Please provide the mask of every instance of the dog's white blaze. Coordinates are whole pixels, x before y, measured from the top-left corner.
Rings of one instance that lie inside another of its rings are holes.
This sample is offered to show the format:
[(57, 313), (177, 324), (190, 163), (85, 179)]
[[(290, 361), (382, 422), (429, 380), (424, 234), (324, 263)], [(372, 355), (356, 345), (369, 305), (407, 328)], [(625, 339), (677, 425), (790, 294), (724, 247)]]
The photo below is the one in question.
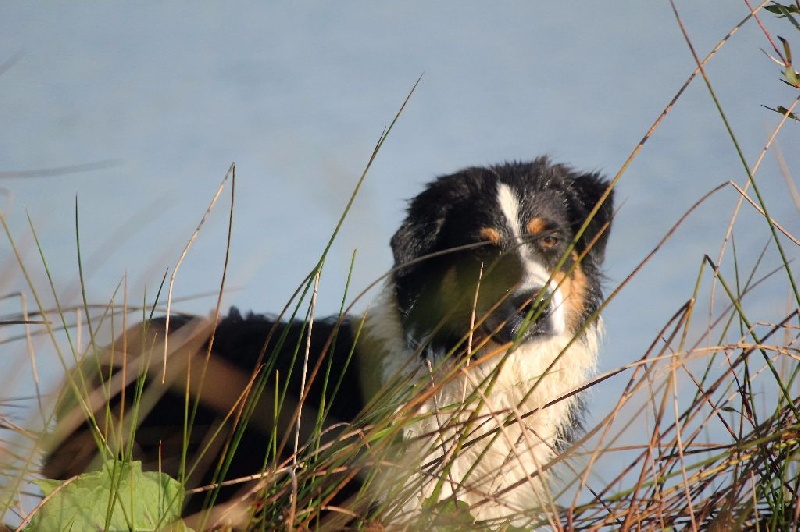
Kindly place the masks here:
[(516, 289), (521, 292), (527, 292), (532, 293), (539, 290), (545, 286), (549, 286), (553, 294), (551, 304), (553, 311), (551, 318), (555, 336), (562, 334), (566, 331), (566, 322), (564, 304), (564, 299), (558, 286), (553, 280), (551, 274), (533, 257), (530, 249), (523, 241), (522, 236), (520, 214), (520, 202), (513, 190), (507, 184), (499, 183), (497, 193), (497, 201), (515, 240), (519, 244), (515, 247), (524, 268), (525, 275)]
[(508, 225), (511, 230), (516, 240), (520, 240), (521, 232), (519, 221), (519, 201), (512, 189), (507, 184), (499, 183), (498, 185), (497, 198), (501, 211), (507, 219)]

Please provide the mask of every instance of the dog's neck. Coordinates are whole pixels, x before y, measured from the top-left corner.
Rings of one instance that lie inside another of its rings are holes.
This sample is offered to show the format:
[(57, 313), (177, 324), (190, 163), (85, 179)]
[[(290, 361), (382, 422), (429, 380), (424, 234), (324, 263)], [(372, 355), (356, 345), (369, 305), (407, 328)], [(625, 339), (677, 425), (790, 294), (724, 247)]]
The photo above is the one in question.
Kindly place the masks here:
[[(476, 518), (491, 519), (511, 515), (538, 505), (547, 492), (544, 467), (551, 462), (561, 445), (569, 440), (580, 404), (577, 393), (594, 370), (601, 327), (596, 323), (590, 325), (575, 340), (567, 333), (522, 344), (513, 349), (490, 345), (479, 350), (477, 360), (430, 361), (408, 346), (392, 287), (387, 285), (365, 316), (357, 345), (362, 385), (367, 402), (383, 388), (390, 387), (401, 399), (393, 403), (399, 409), (408, 404), (415, 404), (414, 411), (405, 411), (408, 417), (394, 418), (394, 423), (403, 425), (402, 433), (409, 447), (392, 459), (396, 464), (385, 479), (387, 493), (407, 484), (397, 479), (423, 471), (432, 478), (439, 478), (441, 471), (430, 469), (430, 464), (450, 462), (448, 477), (453, 482), (444, 484), (440, 498), (454, 496), (472, 506)], [(403, 511), (412, 516), (435, 491), (436, 482), (421, 480), (412, 495), (402, 505)], [(486, 493), (504, 493), (506, 508), (486, 503)], [(450, 447), (460, 441), (476, 442), (455, 455)], [(455, 434), (467, 429), (466, 438)]]
[(405, 347), (405, 338), (392, 284), (386, 283), (375, 301), (368, 309), (360, 320), (352, 322), (353, 333), (358, 335), (356, 354), (358, 358), (362, 396), (367, 403), (390, 381), (393, 376), (399, 375), (404, 366), (411, 364), (417, 365), (410, 352)]

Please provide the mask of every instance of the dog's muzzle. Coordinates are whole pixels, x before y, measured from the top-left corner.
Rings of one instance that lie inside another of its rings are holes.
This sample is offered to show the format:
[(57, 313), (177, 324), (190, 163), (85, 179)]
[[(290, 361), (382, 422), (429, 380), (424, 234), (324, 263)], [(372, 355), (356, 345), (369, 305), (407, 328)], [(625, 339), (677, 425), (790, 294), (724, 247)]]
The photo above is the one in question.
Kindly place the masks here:
[(561, 335), (565, 330), (565, 323), (563, 303), (563, 299), (557, 286), (551, 280), (547, 287), (535, 287), (522, 291), (518, 291), (505, 299), (485, 321), (483, 325), (484, 332), (491, 336), (496, 343), (503, 344), (512, 342), (521, 343), (539, 337)]

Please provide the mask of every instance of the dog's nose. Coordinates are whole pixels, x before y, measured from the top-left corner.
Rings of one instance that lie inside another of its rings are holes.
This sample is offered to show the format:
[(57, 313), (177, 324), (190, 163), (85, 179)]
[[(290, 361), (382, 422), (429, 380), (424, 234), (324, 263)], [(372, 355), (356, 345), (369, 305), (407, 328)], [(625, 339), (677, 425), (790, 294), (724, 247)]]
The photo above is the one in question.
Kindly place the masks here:
[(508, 297), (504, 303), (493, 314), (489, 322), (496, 324), (491, 333), (497, 342), (504, 343), (528, 340), (536, 336), (552, 335), (556, 333), (556, 328), (553, 323), (554, 305), (554, 294), (549, 288), (535, 287), (524, 291), (516, 293)]
[(539, 321), (551, 312), (550, 305), (552, 301), (552, 293), (547, 289), (541, 287), (530, 290), (523, 294), (519, 294), (509, 297), (509, 304), (517, 310), (515, 311), (533, 321)]

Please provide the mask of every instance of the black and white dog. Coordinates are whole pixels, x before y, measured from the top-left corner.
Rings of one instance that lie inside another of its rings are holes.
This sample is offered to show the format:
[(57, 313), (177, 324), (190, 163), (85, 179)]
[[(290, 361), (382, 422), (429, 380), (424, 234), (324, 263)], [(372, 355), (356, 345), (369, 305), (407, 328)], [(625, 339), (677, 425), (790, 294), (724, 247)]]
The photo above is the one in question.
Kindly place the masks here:
[[(337, 487), (317, 492), (317, 506), (338, 504), (344, 494), (365, 498), (390, 522), (409, 524), (436, 501), (456, 500), (467, 504), (472, 517), (488, 523), (530, 524), (550, 499), (546, 472), (579, 426), (582, 389), (594, 370), (602, 327), (598, 313), (602, 301), (601, 268), (613, 214), (613, 194), (604, 178), (539, 158), (532, 162), (470, 168), (435, 179), (410, 203), (406, 219), (391, 241), (395, 265), (380, 295), (364, 316), (348, 316), (307, 323), (231, 312), (219, 321), (171, 315), (168, 336), (166, 318), (145, 322), (129, 330), (99, 354), (99, 374), (87, 379), (71, 378), (59, 407), (59, 422), (45, 458), (43, 473), (51, 478), (65, 478), (91, 467), (97, 456), (128, 454), (151, 468), (184, 477), (189, 487), (271, 471), (270, 482), (258, 484), (279, 501), (277, 486), (289, 476), (284, 473), (296, 453), (305, 453), (304, 473), (329, 475)], [(344, 443), (358, 440), (365, 450), (352, 460), (340, 459)], [(231, 499), (234, 487), (225, 486), (217, 500)], [(192, 415), (190, 432), (183, 430), (185, 416)], [(196, 413), (186, 407), (187, 399), (197, 400)], [(83, 389), (76, 382), (92, 382), (97, 389)], [(160, 362), (164, 352), (169, 356), (165, 374)], [(149, 366), (147, 386), (139, 385)], [(82, 397), (83, 408), (75, 409), (76, 397)]]

